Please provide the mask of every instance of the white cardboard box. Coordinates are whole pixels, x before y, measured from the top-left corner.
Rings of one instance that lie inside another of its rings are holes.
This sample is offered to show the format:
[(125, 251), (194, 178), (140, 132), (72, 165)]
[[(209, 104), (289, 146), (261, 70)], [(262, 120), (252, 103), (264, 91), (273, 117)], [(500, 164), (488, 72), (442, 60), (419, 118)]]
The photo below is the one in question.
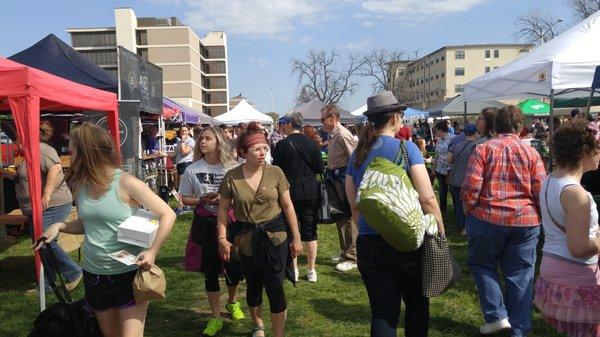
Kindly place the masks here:
[(139, 209), (135, 214), (128, 218), (118, 226), (117, 235), (118, 241), (146, 248), (149, 248), (153, 242), (157, 232), (159, 220), (157, 216), (154, 215), (150, 212), (145, 210)]

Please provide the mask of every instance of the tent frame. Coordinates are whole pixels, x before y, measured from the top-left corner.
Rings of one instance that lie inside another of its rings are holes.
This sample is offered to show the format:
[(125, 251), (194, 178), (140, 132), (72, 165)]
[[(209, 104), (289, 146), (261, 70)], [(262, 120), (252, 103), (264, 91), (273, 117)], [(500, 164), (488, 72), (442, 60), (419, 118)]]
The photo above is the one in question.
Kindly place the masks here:
[[(42, 211), (41, 198), (42, 180), (40, 168), (40, 136), (39, 129), (41, 111), (76, 111), (85, 110), (106, 111), (109, 130), (119, 151), (118, 107), (116, 94), (82, 85), (48, 73), (0, 57), (0, 110), (10, 111), (14, 119), (17, 133), (21, 141), (25, 156), (25, 160), (29, 181), (29, 190), (33, 216), (34, 239), (42, 237)], [(43, 273), (39, 251), (35, 251), (36, 276), (40, 281), (40, 311), (45, 308)]]

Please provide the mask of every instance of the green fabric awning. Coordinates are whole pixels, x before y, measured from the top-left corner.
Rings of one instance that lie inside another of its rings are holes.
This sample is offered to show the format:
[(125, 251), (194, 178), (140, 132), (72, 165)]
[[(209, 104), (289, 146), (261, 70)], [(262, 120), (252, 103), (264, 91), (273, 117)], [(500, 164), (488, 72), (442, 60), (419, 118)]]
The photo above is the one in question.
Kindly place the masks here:
[[(568, 108), (583, 107), (587, 107), (588, 101), (588, 97), (581, 97), (579, 98), (568, 98), (570, 99), (559, 98), (555, 99), (555, 108)], [(600, 96), (595, 96), (592, 100), (591, 106), (600, 106)]]
[(529, 99), (517, 104), (522, 111), (525, 116), (549, 116), (550, 110), (550, 105), (546, 103), (533, 99)]

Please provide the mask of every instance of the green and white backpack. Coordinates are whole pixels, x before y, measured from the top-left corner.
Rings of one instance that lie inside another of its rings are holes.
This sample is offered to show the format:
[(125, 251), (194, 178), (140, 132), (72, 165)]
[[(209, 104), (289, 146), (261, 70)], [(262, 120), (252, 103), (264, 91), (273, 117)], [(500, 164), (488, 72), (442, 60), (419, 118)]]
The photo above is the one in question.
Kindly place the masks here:
[(424, 214), (420, 205), (418, 192), (414, 189), (410, 179), (404, 167), (408, 167), (408, 160), (405, 141), (401, 141), (399, 150), (394, 163), (383, 157), (377, 157), (368, 165), (358, 190), (356, 201), (358, 209), (369, 225), (377, 231), (387, 243), (403, 253), (418, 249), (423, 242), (425, 231), (433, 226), (437, 226), (435, 218), (430, 214)]

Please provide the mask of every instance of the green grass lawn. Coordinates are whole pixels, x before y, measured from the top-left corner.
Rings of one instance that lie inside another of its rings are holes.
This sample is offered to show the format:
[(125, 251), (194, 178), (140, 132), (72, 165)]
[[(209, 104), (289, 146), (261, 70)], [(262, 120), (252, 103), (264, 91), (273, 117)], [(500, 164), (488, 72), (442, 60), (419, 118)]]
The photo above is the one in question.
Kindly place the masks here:
[[(305, 269), (301, 268), (301, 281), (295, 289), (288, 281), (285, 286), (288, 299), (288, 317), (287, 336), (336, 336), (369, 336), (370, 312), (366, 292), (358, 272), (342, 273), (336, 272), (330, 258), (338, 253), (337, 232), (334, 225), (321, 225), (319, 231), (318, 284), (308, 284), (305, 280)], [(184, 272), (181, 266), (183, 253), (192, 216), (188, 214), (179, 217), (172, 234), (156, 262), (164, 270), (167, 277), (167, 299), (152, 303), (149, 309), (145, 336), (171, 336), (175, 337), (199, 336), (209, 316), (209, 308), (204, 292), (203, 275)], [(0, 336), (26, 336), (38, 311), (38, 298), (24, 293), (34, 287), (34, 276), (33, 262), (29, 241), (24, 237), (20, 237), (8, 246), (0, 247)], [(431, 300), (431, 313), (430, 336), (479, 336), (477, 328), (483, 321), (473, 283), (465, 264), (467, 244), (462, 236), (450, 235), (453, 251), (463, 267), (463, 278), (460, 284), (440, 297)], [(227, 323), (220, 336), (248, 336), (253, 324), (247, 319), (237, 323)], [(559, 336), (535, 312), (532, 336)], [(83, 295), (83, 288), (80, 284), (73, 297), (80, 299)], [(50, 304), (55, 301), (53, 293), (46, 296)], [(451, 224), (447, 225), (449, 235), (455, 232)], [(269, 309), (265, 308), (265, 314), (267, 318)]]

